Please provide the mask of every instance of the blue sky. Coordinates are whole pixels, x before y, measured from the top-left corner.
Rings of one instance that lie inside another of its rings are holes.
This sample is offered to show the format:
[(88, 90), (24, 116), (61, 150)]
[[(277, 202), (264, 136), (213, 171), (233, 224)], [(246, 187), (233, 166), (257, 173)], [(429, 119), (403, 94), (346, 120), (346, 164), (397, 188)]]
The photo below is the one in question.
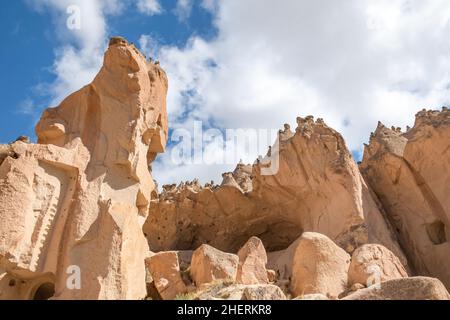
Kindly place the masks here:
[[(363, 146), (380, 120), (388, 126), (413, 126), (415, 113), (423, 108), (438, 109), (450, 103), (450, 2), (446, 0), (314, 0), (225, 0), (18, 0), (1, 2), (0, 23), (2, 36), (1, 57), (1, 118), (0, 143), (8, 143), (23, 134), (34, 137), (34, 125), (44, 108), (58, 104), (64, 97), (90, 82), (101, 66), (103, 52), (111, 35), (121, 35), (137, 45), (145, 54), (158, 57), (169, 78), (168, 108), (171, 133), (183, 129), (192, 131), (195, 121), (202, 121), (205, 128), (215, 127), (221, 132), (231, 129), (248, 128), (259, 130), (279, 129), (287, 122), (295, 129), (295, 117), (310, 115), (323, 118), (327, 124), (342, 133), (349, 148), (355, 156), (360, 156)], [(233, 165), (220, 163), (221, 152), (219, 146), (210, 141), (203, 146), (205, 153), (220, 160), (216, 165), (173, 163), (173, 151), (176, 144), (171, 141), (167, 151), (153, 164), (153, 172), (160, 184), (177, 182), (198, 177), (203, 183), (212, 179), (219, 183), (221, 172), (233, 169)], [(74, 3), (81, 8), (82, 28), (76, 31), (66, 29), (67, 7)], [(238, 149), (244, 161), (249, 163), (265, 150), (244, 153), (241, 144)]]
[[(65, 27), (62, 23), (55, 24), (55, 12), (48, 8), (41, 10), (33, 6), (30, 1), (19, 0), (17, 1), (2, 1), (0, 13), (0, 30), (3, 43), (0, 49), (0, 59), (2, 63), (2, 74), (0, 80), (2, 94), (0, 126), (0, 143), (9, 143), (21, 135), (28, 135), (34, 139), (34, 125), (41, 111), (50, 105), (53, 100), (52, 94), (45, 86), (55, 81), (56, 77), (53, 67), (55, 56), (55, 50), (63, 43), (77, 45), (76, 41), (65, 41), (59, 38), (58, 33), (54, 30)], [(209, 40), (215, 36), (215, 29), (212, 23), (212, 14), (208, 11), (201, 8), (198, 4), (194, 4), (189, 18), (181, 21), (176, 12), (177, 0), (166, 0), (161, 13), (151, 16), (140, 13), (136, 7), (130, 4), (126, 8), (120, 15), (108, 17), (107, 36), (120, 35), (137, 44), (142, 34), (148, 34), (158, 41), (158, 45), (170, 45), (182, 47), (191, 36), (197, 35)]]

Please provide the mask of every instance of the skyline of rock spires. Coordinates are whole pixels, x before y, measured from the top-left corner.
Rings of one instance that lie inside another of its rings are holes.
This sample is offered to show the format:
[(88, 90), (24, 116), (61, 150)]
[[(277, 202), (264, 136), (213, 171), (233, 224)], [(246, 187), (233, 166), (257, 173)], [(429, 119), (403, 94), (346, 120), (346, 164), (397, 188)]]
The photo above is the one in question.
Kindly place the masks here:
[[(166, 99), (169, 80), (160, 65), (147, 60), (134, 46), (121, 37), (113, 37), (105, 54), (103, 66), (93, 82), (67, 97), (58, 107), (46, 109), (36, 127), (37, 145), (23, 139), (0, 147), (0, 299), (201, 299), (278, 300), (293, 299), (449, 299), (450, 213), (450, 110), (422, 111), (417, 114), (415, 126), (406, 132), (379, 124), (365, 149), (362, 164), (357, 165), (340, 134), (313, 116), (298, 117), (295, 131), (286, 125), (265, 157), (250, 165), (239, 163), (234, 171), (224, 173), (222, 184), (201, 186), (198, 181), (167, 186), (158, 194), (149, 167), (159, 153), (164, 153), (168, 134)], [(278, 171), (266, 176), (261, 171), (271, 164), (276, 154)], [(382, 289), (376, 292), (373, 285)]]

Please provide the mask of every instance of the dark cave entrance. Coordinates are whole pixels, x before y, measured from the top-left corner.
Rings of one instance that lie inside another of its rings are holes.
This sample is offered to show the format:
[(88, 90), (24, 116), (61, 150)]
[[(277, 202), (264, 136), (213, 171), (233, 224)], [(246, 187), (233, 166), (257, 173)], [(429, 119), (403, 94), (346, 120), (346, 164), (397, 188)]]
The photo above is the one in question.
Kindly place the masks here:
[(54, 296), (55, 292), (55, 287), (54, 283), (48, 282), (47, 282), (40, 285), (35, 292), (33, 296), (33, 300), (47, 300)]

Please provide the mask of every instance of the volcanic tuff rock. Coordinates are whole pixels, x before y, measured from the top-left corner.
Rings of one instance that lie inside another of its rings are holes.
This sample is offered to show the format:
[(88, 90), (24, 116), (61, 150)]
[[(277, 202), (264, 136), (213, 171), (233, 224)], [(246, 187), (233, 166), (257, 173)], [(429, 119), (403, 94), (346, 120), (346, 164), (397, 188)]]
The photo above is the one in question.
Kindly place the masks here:
[(399, 278), (408, 277), (408, 274), (399, 260), (391, 251), (381, 245), (371, 244), (367, 244), (362, 246), (353, 252), (351, 263), (348, 271), (349, 285), (357, 284), (372, 285), (376, 281), (380, 281), (384, 282), (390, 280)]
[(450, 282), (450, 204), (450, 110), (444, 108), (440, 111), (422, 111), (417, 114), (414, 127), (403, 133), (396, 129), (392, 130), (379, 123), (377, 129), (370, 139), (370, 144), (366, 146), (362, 163), (360, 167), (363, 175), (378, 197), (382, 204), (392, 225), (394, 226), (401, 244), (415, 274), (437, 277), (450, 289)]
[(262, 240), (267, 250), (272, 251), (286, 248), (305, 231), (319, 232), (326, 235), (350, 252), (362, 244), (369, 242), (382, 244), (392, 250), (406, 265), (406, 261), (394, 235), (361, 175), (340, 134), (326, 125), (321, 118), (316, 121), (311, 117), (297, 119), (298, 125), (294, 134), (288, 126), (280, 131), (278, 139), (265, 157), (260, 159), (252, 165), (238, 164), (234, 172), (225, 174), (223, 183), (219, 186), (211, 185), (202, 186), (196, 181), (163, 187), (163, 191), (150, 207), (150, 213), (144, 228), (151, 250), (194, 249), (203, 243), (207, 243), (224, 251), (235, 252), (252, 236), (257, 236)]
[(256, 237), (251, 237), (246, 243), (238, 252), (239, 262), (237, 273), (237, 282), (244, 284), (267, 284), (269, 281), (268, 276), (268, 272), (266, 269), (267, 259), (267, 255), (263, 244), (261, 240)]
[(345, 290), (347, 286), (347, 274), (350, 261), (350, 256), (342, 249), (335, 244), (327, 237), (318, 233), (306, 232), (300, 237), (293, 259), (292, 270), (291, 291), (295, 296), (319, 293), (330, 297), (337, 298), (339, 294)]
[[(167, 132), (166, 97), (168, 82), (164, 71), (158, 66), (147, 62), (144, 56), (122, 38), (113, 38), (105, 54), (103, 66), (93, 82), (66, 98), (58, 107), (46, 109), (36, 127), (38, 144), (29, 144), (19, 141), (1, 149), (0, 184), (0, 257), (0, 278), (9, 280), (9, 286), (2, 280), (0, 286), (4, 298), (32, 299), (37, 296), (47, 298), (53, 295), (57, 299), (137, 299), (146, 297), (144, 258), (148, 255), (148, 245), (142, 232), (142, 226), (148, 213), (149, 205), (155, 186), (148, 168), (158, 152), (164, 151)], [(81, 286), (67, 287), (66, 282), (69, 276), (80, 274)]]
[(359, 290), (343, 299), (344, 300), (449, 300), (450, 296), (448, 292), (442, 283), (442, 282), (437, 279), (424, 277), (413, 277), (409, 278), (404, 278), (396, 279), (381, 283), (379, 287), (375, 286)]
[[(0, 299), (140, 299), (147, 296), (156, 298), (241, 299), (285, 299), (285, 293), (310, 299), (345, 297), (351, 299), (449, 299), (449, 293), (438, 279), (421, 277), (407, 278), (408, 274), (438, 277), (448, 288), (450, 281), (450, 110), (418, 112), (414, 127), (403, 133), (399, 128), (388, 129), (380, 123), (365, 149), (363, 162), (358, 168), (339, 133), (327, 126), (322, 119), (298, 118), (295, 131), (286, 125), (269, 151), (252, 165), (238, 164), (235, 171), (224, 173), (221, 185), (211, 183), (201, 186), (198, 181), (165, 186), (159, 195), (149, 167), (157, 154), (164, 151), (168, 130), (166, 109), (167, 77), (158, 64), (152, 64), (133, 46), (120, 37), (112, 38), (104, 59), (104, 65), (92, 83), (66, 98), (58, 107), (46, 109), (36, 127), (37, 145), (22, 136), (9, 145), (0, 145)], [(373, 266), (378, 267), (381, 290), (376, 287), (365, 288)], [(303, 295), (310, 292), (323, 294)]]
[(193, 252), (190, 271), (192, 279), (197, 286), (205, 283), (209, 283), (218, 280), (229, 280), (234, 282), (236, 280), (237, 270), (239, 259), (236, 255), (220, 251), (208, 245), (204, 244)]

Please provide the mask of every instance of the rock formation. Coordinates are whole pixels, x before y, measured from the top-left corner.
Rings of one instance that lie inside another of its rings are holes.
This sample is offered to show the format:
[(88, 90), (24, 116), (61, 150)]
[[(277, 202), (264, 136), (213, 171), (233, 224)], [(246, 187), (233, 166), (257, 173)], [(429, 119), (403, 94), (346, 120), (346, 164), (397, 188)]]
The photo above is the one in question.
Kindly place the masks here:
[(37, 145), (24, 136), (7, 145), (0, 145), (0, 299), (226, 299), (255, 300), (296, 298), (308, 300), (345, 299), (449, 299), (450, 271), (450, 110), (418, 112), (414, 126), (403, 133), (399, 127), (387, 128), (380, 123), (365, 149), (363, 161), (358, 168), (341, 135), (326, 125), (322, 119), (298, 118), (295, 131), (286, 124), (264, 157), (260, 156), (252, 165), (239, 163), (233, 172), (224, 173), (222, 183), (201, 185), (198, 181), (163, 186), (162, 193), (157, 192), (150, 166), (157, 154), (164, 151), (168, 132), (166, 108), (167, 76), (158, 64), (150, 62), (132, 45), (121, 37), (111, 39), (101, 70), (92, 83), (66, 98), (58, 107), (46, 109), (36, 127)]
[(401, 244), (415, 274), (437, 277), (450, 289), (450, 207), (450, 110), (444, 107), (441, 111), (422, 111), (417, 114), (414, 127), (405, 132), (389, 129), (380, 123), (365, 149), (361, 169), (363, 175), (381, 202), (386, 212), (390, 222), (394, 227)]
[(348, 272), (348, 279), (349, 285), (361, 284), (368, 285), (372, 281), (379, 281), (384, 282), (390, 280), (406, 277), (409, 277), (405, 269), (397, 257), (389, 250), (381, 245), (371, 244), (367, 244), (360, 247), (353, 252), (352, 259)]
[[(340, 134), (326, 125), (321, 118), (314, 122), (313, 117), (297, 118), (298, 126), (294, 134), (287, 125), (280, 133), (278, 139), (267, 156), (251, 165), (238, 164), (234, 172), (223, 174), (224, 180), (220, 186), (201, 186), (197, 181), (162, 187), (163, 191), (150, 207), (150, 212), (144, 228), (151, 250), (157, 251), (162, 250), (194, 249), (205, 242), (221, 250), (235, 252), (252, 236), (258, 236), (268, 250), (273, 251), (286, 248), (305, 231), (317, 232), (326, 235), (336, 242), (350, 253), (359, 245), (369, 242), (382, 244), (390, 249), (406, 264), (406, 261), (394, 235), (361, 175)], [(273, 163), (277, 169), (272, 174), (264, 174)]]
[(140, 299), (146, 296), (144, 259), (149, 254), (148, 245), (141, 230), (148, 213), (149, 205), (155, 186), (148, 168), (158, 152), (164, 151), (167, 134), (166, 96), (168, 83), (166, 75), (160, 67), (147, 62), (144, 56), (122, 38), (113, 38), (105, 54), (103, 66), (93, 82), (66, 98), (58, 107), (46, 109), (36, 127), (38, 144), (29, 144), (19, 141), (1, 149), (2, 157), (0, 169), (0, 290), (5, 298), (33, 299), (43, 296), (58, 299)]
[(261, 240), (256, 237), (251, 237), (246, 243), (238, 252), (239, 263), (237, 273), (237, 282), (244, 284), (267, 284), (269, 281), (268, 276), (268, 272), (266, 269), (267, 259), (267, 255), (263, 244)]
[(296, 296), (308, 294), (322, 294), (328, 297), (337, 298), (339, 294), (345, 290), (347, 286), (348, 275), (347, 274), (350, 263), (350, 257), (344, 250), (340, 248), (324, 235), (310, 232), (306, 232), (300, 238), (293, 257), (292, 266), (291, 292)]
[(362, 289), (344, 298), (344, 300), (450, 300), (450, 295), (442, 283), (438, 279), (423, 277), (412, 277), (410, 278), (404, 278), (396, 279), (381, 283), (379, 287), (375, 286), (368, 288)]

